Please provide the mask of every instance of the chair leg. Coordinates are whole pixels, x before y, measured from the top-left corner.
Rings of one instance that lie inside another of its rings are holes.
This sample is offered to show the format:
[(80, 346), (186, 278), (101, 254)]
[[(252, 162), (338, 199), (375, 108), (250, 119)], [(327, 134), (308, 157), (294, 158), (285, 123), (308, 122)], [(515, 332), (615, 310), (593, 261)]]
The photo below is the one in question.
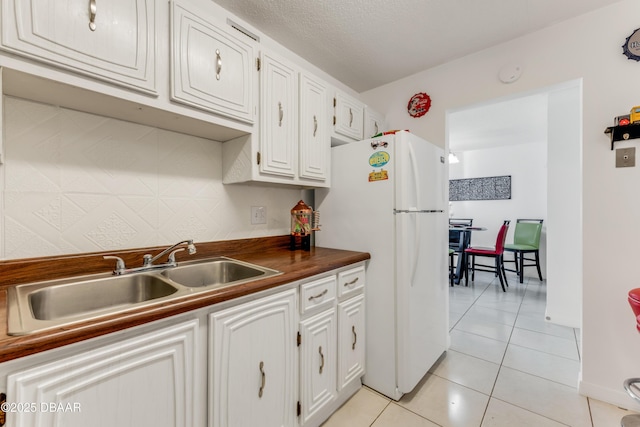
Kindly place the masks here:
[(469, 283), (468, 264), (468, 256), (467, 254), (463, 255), (466, 257), (465, 266), (461, 274), (464, 276), (465, 280), (465, 287), (468, 287)]
[(454, 257), (453, 253), (450, 253), (449, 256), (449, 264), (450, 262), (449, 269), (449, 276), (450, 286), (453, 287), (454, 285)]
[(509, 287), (506, 274), (504, 266), (504, 254), (502, 255), (500, 255), (500, 266), (501, 266), (500, 270), (504, 279), (506, 287)]
[(495, 259), (495, 263), (496, 275), (498, 276), (503, 292), (506, 292), (505, 285), (503, 279), (503, 275), (501, 271), (501, 264), (502, 264), (500, 256), (496, 256)]
[(472, 283), (475, 279), (475, 255), (472, 255), (472, 275), (471, 277)]
[(538, 275), (541, 282), (543, 279), (542, 277), (540, 264), (539, 259), (539, 251), (537, 250), (534, 253), (535, 255), (535, 259)]
[(522, 285), (523, 282), (524, 270), (524, 253), (520, 252), (519, 253), (519, 281)]

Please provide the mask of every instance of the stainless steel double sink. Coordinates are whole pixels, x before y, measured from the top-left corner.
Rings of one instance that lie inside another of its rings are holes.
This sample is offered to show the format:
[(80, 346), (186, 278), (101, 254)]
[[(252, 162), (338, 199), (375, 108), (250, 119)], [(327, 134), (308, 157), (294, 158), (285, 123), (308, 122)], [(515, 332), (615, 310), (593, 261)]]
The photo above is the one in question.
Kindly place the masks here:
[(151, 306), (187, 295), (239, 284), (280, 274), (280, 271), (224, 257), (187, 262), (160, 271), (136, 273), (118, 276), (110, 275), (97, 275), (19, 285), (8, 288), (7, 294), (8, 314), (8, 335), (22, 335), (58, 327), (77, 322), (89, 320), (135, 308)]

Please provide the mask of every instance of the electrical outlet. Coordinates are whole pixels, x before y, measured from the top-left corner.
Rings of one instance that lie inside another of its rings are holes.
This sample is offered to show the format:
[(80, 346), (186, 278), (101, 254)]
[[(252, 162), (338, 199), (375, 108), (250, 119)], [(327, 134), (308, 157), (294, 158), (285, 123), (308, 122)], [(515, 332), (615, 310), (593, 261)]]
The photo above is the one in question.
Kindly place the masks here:
[(262, 224), (266, 224), (266, 207), (262, 206), (252, 206), (251, 209), (251, 224), (254, 225)]

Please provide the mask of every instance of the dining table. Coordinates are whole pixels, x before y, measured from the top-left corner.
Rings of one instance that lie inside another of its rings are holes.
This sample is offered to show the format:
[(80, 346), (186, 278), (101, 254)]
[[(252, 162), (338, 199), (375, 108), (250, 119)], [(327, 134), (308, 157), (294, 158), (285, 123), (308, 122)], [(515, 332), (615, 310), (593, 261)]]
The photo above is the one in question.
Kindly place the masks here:
[(450, 246), (450, 248), (455, 250), (458, 255), (457, 260), (454, 277), (454, 283), (459, 285), (463, 273), (466, 272), (468, 265), (468, 258), (464, 250), (470, 247), (471, 235), (473, 231), (486, 231), (488, 228), (475, 226), (457, 225), (451, 224), (449, 227), (449, 231), (459, 232), (462, 236), (458, 239), (459, 243), (456, 247)]

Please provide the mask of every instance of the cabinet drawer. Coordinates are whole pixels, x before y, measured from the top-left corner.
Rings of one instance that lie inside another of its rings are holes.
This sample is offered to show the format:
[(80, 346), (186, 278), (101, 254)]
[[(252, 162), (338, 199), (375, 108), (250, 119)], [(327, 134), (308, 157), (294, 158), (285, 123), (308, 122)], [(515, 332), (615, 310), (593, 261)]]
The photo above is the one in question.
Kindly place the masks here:
[(362, 292), (365, 282), (365, 270), (363, 265), (355, 268), (343, 271), (338, 274), (338, 296), (341, 297), (354, 295)]
[(301, 304), (300, 304), (302, 315), (309, 311), (318, 308), (328, 308), (333, 304), (336, 298), (336, 276), (333, 275), (300, 285)]

